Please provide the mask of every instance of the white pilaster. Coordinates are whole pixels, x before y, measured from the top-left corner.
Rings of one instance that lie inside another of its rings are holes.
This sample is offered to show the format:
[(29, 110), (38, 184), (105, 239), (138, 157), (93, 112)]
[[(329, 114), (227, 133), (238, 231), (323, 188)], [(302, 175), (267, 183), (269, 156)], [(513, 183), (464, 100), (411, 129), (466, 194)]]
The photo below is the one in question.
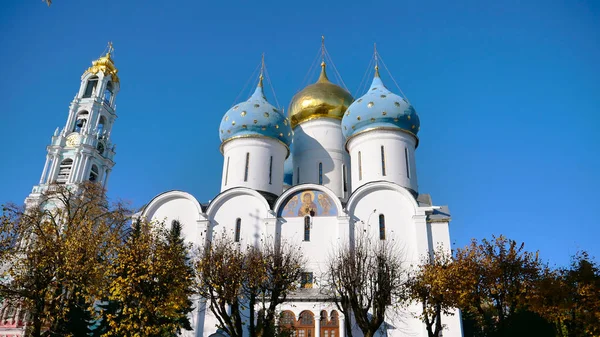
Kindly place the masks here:
[(49, 161), (49, 156), (47, 153), (46, 158), (46, 160), (44, 166), (42, 174), (40, 178), (39, 184), (40, 184), (44, 183), (44, 179), (46, 175), (48, 167)]

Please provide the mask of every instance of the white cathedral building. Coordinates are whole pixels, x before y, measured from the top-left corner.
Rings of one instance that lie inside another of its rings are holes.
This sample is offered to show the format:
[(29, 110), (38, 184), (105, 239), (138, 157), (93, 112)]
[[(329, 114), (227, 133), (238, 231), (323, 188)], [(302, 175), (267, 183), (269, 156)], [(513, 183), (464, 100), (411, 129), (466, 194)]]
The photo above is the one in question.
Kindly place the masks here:
[[(348, 320), (326, 296), (320, 295), (319, 286), (332, 248), (349, 242), (352, 231), (361, 229), (380, 240), (397, 240), (409, 265), (418, 263), (425, 254), (440, 246), (450, 249), (449, 225), (450, 217), (447, 206), (433, 206), (430, 196), (419, 192), (415, 154), (419, 143), (420, 120), (415, 110), (406, 99), (390, 91), (382, 82), (377, 67), (370, 87), (363, 96), (354, 99), (348, 91), (328, 80), (324, 61), (318, 80), (300, 91), (293, 97), (286, 115), (268, 102), (263, 92), (262, 73), (255, 91), (247, 101), (240, 102), (225, 112), (218, 130), (223, 158), (223, 166), (220, 192), (210, 201), (198, 200), (186, 191), (168, 191), (153, 197), (137, 215), (152, 221), (181, 222), (186, 239), (200, 248), (219, 233), (229, 233), (236, 242), (253, 245), (262, 237), (299, 246), (308, 262), (303, 275), (303, 287), (280, 306), (282, 322), (295, 328), (297, 337), (345, 337), (344, 324)], [(110, 51), (82, 74), (80, 90), (71, 104), (65, 126), (53, 134), (41, 178), (25, 202), (30, 204), (53, 183), (72, 184), (90, 180), (106, 185), (114, 163), (115, 147), (111, 142), (111, 132), (116, 119), (115, 100), (120, 83)], [(380, 330), (380, 336), (427, 337), (425, 325), (412, 314), (418, 314), (421, 307), (416, 303), (402, 315), (389, 318)], [(184, 332), (184, 336), (225, 336), (216, 328), (217, 321), (204, 300), (196, 301), (191, 320), (194, 331)], [(0, 312), (0, 336), (18, 335), (19, 313)], [(443, 316), (444, 336), (463, 336), (458, 310), (454, 316)], [(353, 336), (361, 336), (360, 329), (354, 325)]]

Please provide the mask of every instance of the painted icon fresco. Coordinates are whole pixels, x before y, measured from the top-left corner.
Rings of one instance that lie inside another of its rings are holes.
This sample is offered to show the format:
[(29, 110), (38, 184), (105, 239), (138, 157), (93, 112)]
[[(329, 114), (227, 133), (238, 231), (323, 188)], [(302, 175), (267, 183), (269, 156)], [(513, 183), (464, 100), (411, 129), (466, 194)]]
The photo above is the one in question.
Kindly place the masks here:
[(315, 190), (303, 190), (291, 195), (279, 212), (279, 217), (303, 217), (307, 215), (314, 216), (337, 216), (337, 209), (333, 200), (325, 193)]

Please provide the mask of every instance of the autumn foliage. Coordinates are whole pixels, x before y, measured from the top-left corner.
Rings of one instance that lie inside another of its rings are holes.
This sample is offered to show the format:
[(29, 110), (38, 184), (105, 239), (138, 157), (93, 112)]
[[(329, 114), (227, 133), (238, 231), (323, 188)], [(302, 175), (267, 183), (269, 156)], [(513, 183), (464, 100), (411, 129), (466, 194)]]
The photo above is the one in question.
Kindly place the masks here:
[(121, 238), (128, 225), (130, 213), (122, 203), (110, 203), (106, 200), (102, 186), (88, 182), (75, 189), (56, 185), (41, 197), (39, 204), (26, 208), (7, 204), (3, 207), (0, 264), (4, 281), (0, 283), (0, 294), (10, 305), (19, 308), (29, 322), (28, 336), (40, 336), (43, 330), (47, 335), (67, 336), (79, 333), (72, 328), (82, 325), (72, 321), (74, 312), (85, 313), (80, 319), (91, 319), (95, 301), (103, 292), (107, 283), (106, 273), (116, 255)]
[(426, 325), (430, 337), (437, 336), (444, 328), (442, 314), (451, 314), (454, 307), (462, 311), (465, 336), (546, 336), (583, 337), (600, 336), (600, 272), (597, 264), (585, 253), (576, 255), (570, 268), (551, 269), (541, 261), (538, 253), (526, 251), (523, 244), (498, 235), (490, 240), (472, 241), (467, 247), (456, 249), (453, 255), (441, 249), (426, 258), (410, 280), (409, 287), (412, 299), (422, 303), (423, 311), (419, 316)]
[(54, 185), (39, 199), (39, 203), (26, 208), (13, 205), (4, 205), (1, 221), (0, 250), (0, 299), (20, 312), (19, 319), (27, 323), (26, 336), (174, 336), (177, 331), (191, 328), (187, 316), (192, 309), (189, 297), (193, 292), (193, 269), (187, 255), (188, 249), (180, 235), (181, 227), (174, 224), (168, 230), (159, 224), (145, 225), (144, 230), (131, 229), (131, 213), (122, 202), (111, 203), (107, 200), (101, 184), (86, 183), (76, 186)]

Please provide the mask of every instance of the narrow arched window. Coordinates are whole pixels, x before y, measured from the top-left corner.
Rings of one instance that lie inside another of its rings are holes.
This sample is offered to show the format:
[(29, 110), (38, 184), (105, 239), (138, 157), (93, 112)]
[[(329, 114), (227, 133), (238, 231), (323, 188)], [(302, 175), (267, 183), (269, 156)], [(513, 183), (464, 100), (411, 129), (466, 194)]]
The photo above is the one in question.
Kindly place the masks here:
[(246, 155), (245, 168), (244, 177), (244, 181), (245, 183), (248, 179), (249, 163), (249, 153), (247, 153)]
[(105, 92), (104, 95), (104, 102), (109, 105), (110, 105), (113, 94), (113, 86), (112, 82), (109, 81), (106, 86)]
[(72, 168), (73, 164), (73, 160), (71, 159), (64, 159), (61, 163), (59, 169), (59, 171), (57, 179), (57, 183), (62, 184), (66, 183), (70, 175)]
[(296, 182), (296, 184), (299, 184), (300, 178), (300, 167), (297, 167)]
[(235, 242), (240, 242), (241, 223), (241, 219), (239, 218), (236, 219), (235, 232)]
[(98, 77), (95, 76), (88, 79), (86, 86), (85, 92), (84, 93), (83, 98), (89, 98), (93, 95), (98, 83)]
[(346, 167), (344, 164), (342, 167), (343, 189), (344, 190), (342, 191), (347, 192), (347, 176)]
[(272, 184), (272, 172), (273, 162), (273, 158), (271, 155), (270, 159), (269, 168), (269, 184)]
[(106, 119), (104, 116), (100, 116), (98, 123), (97, 130), (98, 131), (99, 139), (101, 139), (105, 138), (103, 134), (103, 133), (105, 130)]
[(359, 180), (362, 180), (362, 158), (360, 150), (358, 153), (358, 168)]
[(98, 168), (96, 165), (92, 165), (92, 166), (89, 177), (89, 181), (94, 182), (95, 182), (98, 180), (99, 172)]
[(225, 180), (224, 185), (226, 186), (228, 181), (228, 177), (229, 161), (229, 157), (227, 157), (226, 165)]
[(318, 172), (318, 181), (321, 186), (323, 183), (323, 167), (322, 163), (319, 163)]
[(410, 174), (409, 163), (408, 152), (406, 147), (405, 150), (405, 157), (406, 169), (407, 177), (410, 178)]
[(380, 240), (385, 240), (385, 216), (382, 214), (380, 214), (379, 217), (379, 234)]
[(385, 176), (386, 176), (385, 156), (384, 147), (385, 146), (381, 146), (381, 163), (382, 175)]
[(311, 220), (309, 216), (305, 216), (304, 219), (304, 241), (310, 241), (310, 220)]

